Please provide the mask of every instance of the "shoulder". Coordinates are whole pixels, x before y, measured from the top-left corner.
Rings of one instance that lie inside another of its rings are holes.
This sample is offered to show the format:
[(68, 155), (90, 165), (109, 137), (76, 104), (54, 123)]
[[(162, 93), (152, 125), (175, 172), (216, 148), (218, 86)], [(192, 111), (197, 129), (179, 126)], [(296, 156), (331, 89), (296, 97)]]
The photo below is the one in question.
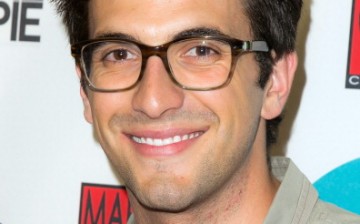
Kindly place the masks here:
[(319, 224), (323, 223), (330, 224), (360, 224), (360, 216), (354, 214), (340, 208), (332, 204), (324, 202), (320, 200), (316, 203), (310, 218), (310, 222), (308, 223), (315, 224)]

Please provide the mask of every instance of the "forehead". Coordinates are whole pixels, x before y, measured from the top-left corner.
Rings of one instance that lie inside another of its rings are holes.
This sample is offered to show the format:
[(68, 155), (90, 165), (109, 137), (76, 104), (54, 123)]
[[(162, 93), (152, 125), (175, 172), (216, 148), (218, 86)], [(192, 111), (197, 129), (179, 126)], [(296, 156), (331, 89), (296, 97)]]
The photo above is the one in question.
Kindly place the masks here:
[(240, 0), (142, 0), (91, 0), (89, 6), (89, 24), (90, 38), (101, 36), (105, 33), (124, 33), (131, 36), (140, 41), (149, 44), (160, 44), (166, 42), (178, 33), (187, 30), (198, 27), (205, 27), (218, 30), (228, 35), (238, 38), (249, 39), (250, 35), (249, 23), (244, 13)]

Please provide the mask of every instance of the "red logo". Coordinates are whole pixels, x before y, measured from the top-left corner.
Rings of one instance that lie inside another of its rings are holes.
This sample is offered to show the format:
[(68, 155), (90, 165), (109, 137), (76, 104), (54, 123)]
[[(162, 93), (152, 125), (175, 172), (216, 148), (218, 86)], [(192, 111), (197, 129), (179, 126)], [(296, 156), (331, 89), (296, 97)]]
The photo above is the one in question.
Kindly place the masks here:
[(351, 27), (350, 44), (349, 55), (348, 70), (347, 75), (346, 88), (356, 88), (360, 89), (360, 0), (353, 0), (352, 22)]
[(126, 224), (131, 212), (130, 206), (127, 194), (125, 187), (121, 186), (100, 185), (83, 183), (82, 186), (80, 207), (79, 224)]

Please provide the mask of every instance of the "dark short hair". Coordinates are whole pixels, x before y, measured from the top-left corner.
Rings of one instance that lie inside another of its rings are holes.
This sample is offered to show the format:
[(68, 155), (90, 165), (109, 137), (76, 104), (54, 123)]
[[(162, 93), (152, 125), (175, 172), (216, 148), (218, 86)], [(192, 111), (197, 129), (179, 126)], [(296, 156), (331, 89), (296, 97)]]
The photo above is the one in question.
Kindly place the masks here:
[[(260, 68), (259, 80), (258, 82), (261, 88), (264, 88), (272, 71), (274, 63), (285, 55), (295, 50), (295, 45), (297, 25), (300, 18), (302, 4), (302, 0), (240, 0), (244, 6), (245, 12), (250, 22), (251, 31), (254, 39), (261, 40), (265, 40), (276, 56), (273, 58), (270, 51), (266, 53), (260, 52), (256, 53), (256, 59)], [(89, 38), (88, 5), (89, 0), (49, 0), (56, 4), (58, 13), (62, 16), (63, 23), (65, 24), (70, 43), (72, 44)], [(278, 130), (278, 126), (281, 120), (281, 116), (267, 121), (266, 125), (267, 133), (267, 148), (269, 149), (271, 144), (276, 142)]]

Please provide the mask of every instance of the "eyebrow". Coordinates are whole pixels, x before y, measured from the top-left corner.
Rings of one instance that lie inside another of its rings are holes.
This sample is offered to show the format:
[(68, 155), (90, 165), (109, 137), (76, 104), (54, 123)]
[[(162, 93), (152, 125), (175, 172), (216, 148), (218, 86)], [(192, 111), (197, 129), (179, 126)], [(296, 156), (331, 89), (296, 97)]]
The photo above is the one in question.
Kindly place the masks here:
[[(174, 35), (173, 36), (170, 40), (170, 41), (179, 39), (195, 37), (202, 36), (212, 36), (221, 37), (234, 38), (220, 31), (219, 29), (206, 27), (194, 27), (196, 28), (191, 28), (180, 32)], [(94, 38), (112, 38), (128, 40), (138, 42), (142, 42), (138, 40), (140, 39), (126, 33), (118, 32), (105, 32), (98, 35)]]
[(189, 38), (199, 36), (214, 36), (231, 38), (233, 38), (228, 35), (227, 35), (219, 30), (220, 29), (205, 27), (195, 27), (197, 28), (193, 28), (182, 31), (174, 36), (173, 39)]
[(111, 38), (122, 39), (134, 41), (138, 41), (136, 40), (138, 39), (128, 34), (123, 33), (119, 32), (103, 32), (105, 33), (101, 33), (101, 34), (96, 36), (95, 38)]

